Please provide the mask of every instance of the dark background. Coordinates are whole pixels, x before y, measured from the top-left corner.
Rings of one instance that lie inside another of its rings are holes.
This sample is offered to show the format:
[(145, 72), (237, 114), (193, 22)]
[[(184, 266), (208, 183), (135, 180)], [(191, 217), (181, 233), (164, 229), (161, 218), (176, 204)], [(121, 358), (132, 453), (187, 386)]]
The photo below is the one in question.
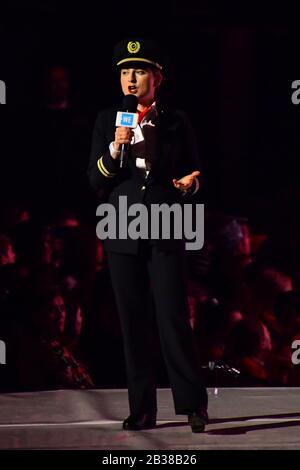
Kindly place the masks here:
[[(86, 175), (93, 127), (98, 110), (119, 103), (122, 97), (117, 73), (113, 64), (112, 53), (115, 43), (127, 36), (151, 37), (160, 41), (169, 52), (169, 63), (164, 76), (163, 93), (164, 99), (187, 111), (194, 125), (199, 144), (203, 185), (199, 197), (205, 205), (206, 213), (219, 213), (247, 219), (251, 234), (266, 234), (271, 239), (266, 251), (267, 261), (294, 276), (296, 289), (300, 284), (300, 254), (299, 245), (300, 227), (298, 213), (300, 194), (298, 161), (300, 153), (299, 125), (300, 107), (292, 103), (292, 82), (300, 78), (298, 11), (288, 2), (264, 7), (253, 2), (227, 2), (184, 0), (149, 0), (141, 2), (117, 1), (85, 1), (80, 3), (44, 0), (12, 1), (0, 5), (0, 79), (6, 82), (7, 104), (0, 106), (0, 222), (4, 224), (6, 208), (21, 205), (37, 210), (33, 219), (47, 219), (51, 206), (54, 212), (63, 206), (57, 184), (71, 184), (71, 204), (83, 219), (90, 222), (91, 234), (95, 234), (95, 200), (89, 188)], [(52, 65), (61, 65), (67, 70), (71, 83), (72, 116), (68, 128), (63, 127), (63, 140), (44, 115), (42, 87), (45, 70)], [(115, 334), (115, 342), (104, 333), (100, 348), (98, 335), (100, 320), (93, 329), (91, 356), (97, 358), (101, 349), (105, 358), (115, 353), (115, 365), (124, 372), (123, 364), (117, 364), (121, 356), (116, 316), (111, 315), (108, 307), (107, 330)], [(70, 257), (76, 269), (88, 277), (89, 245), (84, 237), (82, 250), (69, 247)], [(114, 367), (104, 361), (104, 374), (108, 383), (116, 375)], [(86, 282), (86, 298), (90, 300), (90, 283)], [(226, 292), (226, 276), (222, 277), (220, 284)], [(99, 285), (108, 292), (107, 284), (100, 279)], [(101, 305), (102, 293), (99, 289), (98, 301)], [(110, 296), (106, 304), (113, 305)], [(79, 257), (82, 264), (76, 265)]]
[[(112, 64), (112, 48), (119, 39), (130, 35), (151, 36), (161, 41), (169, 52), (171, 64), (164, 83), (167, 97), (189, 113), (196, 129), (200, 148), (204, 181), (203, 199), (205, 203), (231, 213), (249, 217), (254, 225), (265, 225), (270, 217), (277, 217), (279, 208), (283, 214), (290, 205), (298, 203), (298, 158), (299, 150), (298, 127), (300, 109), (291, 102), (291, 83), (299, 77), (299, 37), (296, 10), (286, 2), (264, 8), (251, 2), (235, 3), (185, 0), (140, 2), (92, 2), (88, 0), (79, 4), (47, 0), (20, 2), (13, 0), (1, 6), (0, 33), (1, 60), (0, 79), (5, 80), (7, 88), (7, 106), (1, 106), (1, 185), (2, 203), (19, 192), (26, 197), (26, 172), (31, 173), (32, 143), (35, 139), (35, 129), (43, 69), (50, 64), (62, 64), (68, 71), (71, 78), (73, 100), (89, 118), (88, 132), (92, 133), (92, 125), (98, 109), (117, 103), (120, 99), (118, 79)], [(40, 142), (38, 158), (43, 161), (43, 142)], [(47, 173), (36, 174), (36, 179), (47, 179)], [(85, 160), (87, 166), (89, 150), (86, 146)]]

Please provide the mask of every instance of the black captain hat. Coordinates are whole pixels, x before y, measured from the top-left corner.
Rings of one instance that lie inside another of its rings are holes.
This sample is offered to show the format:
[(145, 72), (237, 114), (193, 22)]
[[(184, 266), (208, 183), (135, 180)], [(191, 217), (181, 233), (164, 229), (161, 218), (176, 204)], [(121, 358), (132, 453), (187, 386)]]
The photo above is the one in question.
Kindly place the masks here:
[(125, 67), (131, 65), (137, 65), (142, 64), (161, 70), (163, 69), (163, 53), (161, 48), (156, 41), (148, 39), (134, 38), (129, 38), (121, 41), (117, 44), (114, 49), (114, 61), (116, 66), (121, 67)]

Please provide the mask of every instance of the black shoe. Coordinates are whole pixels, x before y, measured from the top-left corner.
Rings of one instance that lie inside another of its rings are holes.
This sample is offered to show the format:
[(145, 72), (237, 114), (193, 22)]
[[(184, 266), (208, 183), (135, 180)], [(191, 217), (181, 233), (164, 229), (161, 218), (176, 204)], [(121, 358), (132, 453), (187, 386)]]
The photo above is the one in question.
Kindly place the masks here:
[(205, 409), (201, 409), (201, 410), (194, 412), (188, 414), (188, 422), (191, 427), (192, 432), (196, 433), (200, 433), (205, 431), (205, 425), (209, 422), (207, 410)]
[(141, 415), (137, 415), (139, 416), (131, 415), (123, 421), (123, 429), (126, 430), (137, 430), (150, 429), (155, 427), (156, 425), (156, 415), (150, 414), (145, 414)]

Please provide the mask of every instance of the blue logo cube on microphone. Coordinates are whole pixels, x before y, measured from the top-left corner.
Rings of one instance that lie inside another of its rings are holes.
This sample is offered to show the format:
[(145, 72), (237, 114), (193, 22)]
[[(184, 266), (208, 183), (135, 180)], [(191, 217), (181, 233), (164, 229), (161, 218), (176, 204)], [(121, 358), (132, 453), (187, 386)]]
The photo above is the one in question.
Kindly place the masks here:
[(133, 128), (137, 127), (138, 118), (138, 114), (137, 113), (123, 112), (119, 111), (117, 114), (116, 121), (116, 125), (117, 127), (121, 126), (124, 127)]
[(121, 125), (126, 126), (126, 125), (128, 126), (132, 126), (133, 121), (133, 117), (132, 115), (127, 113), (124, 113), (122, 114)]

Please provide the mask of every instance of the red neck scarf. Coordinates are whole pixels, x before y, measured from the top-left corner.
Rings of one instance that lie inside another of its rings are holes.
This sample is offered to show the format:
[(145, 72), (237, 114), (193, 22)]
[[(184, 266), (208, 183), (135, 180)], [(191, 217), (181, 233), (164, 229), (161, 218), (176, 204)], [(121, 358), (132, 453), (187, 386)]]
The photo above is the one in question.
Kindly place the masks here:
[(151, 105), (142, 111), (137, 110), (138, 114), (138, 124), (140, 124), (145, 115), (149, 112), (152, 107), (153, 104), (151, 104)]

